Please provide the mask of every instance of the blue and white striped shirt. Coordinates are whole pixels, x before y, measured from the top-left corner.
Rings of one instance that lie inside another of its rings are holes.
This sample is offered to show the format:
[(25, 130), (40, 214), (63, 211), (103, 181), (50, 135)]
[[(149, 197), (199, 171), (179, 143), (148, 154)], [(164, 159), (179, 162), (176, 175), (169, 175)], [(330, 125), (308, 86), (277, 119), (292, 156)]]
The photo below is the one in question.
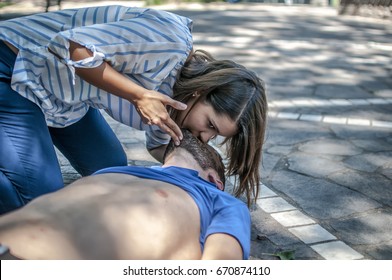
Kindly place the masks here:
[[(75, 67), (93, 68), (106, 61), (115, 69), (124, 74), (136, 83), (148, 89), (155, 90), (169, 96), (173, 94), (172, 90), (178, 72), (182, 67), (192, 48), (192, 37), (191, 33), (192, 23), (190, 19), (168, 12), (142, 8), (134, 8), (119, 6), (107, 6), (76, 9), (72, 9), (34, 15), (0, 22), (0, 39), (10, 43), (19, 49), (13, 71), (11, 85), (14, 90), (40, 107), (44, 113), (48, 126), (57, 127), (64, 127), (76, 122), (84, 116), (90, 106), (99, 109), (104, 109), (115, 119), (122, 123), (140, 130), (145, 130), (149, 149), (165, 144), (171, 139), (156, 126), (145, 125), (133, 105), (128, 101), (99, 89), (84, 81), (75, 75)], [(93, 56), (80, 61), (71, 61), (69, 51), (69, 39), (93, 51)], [(60, 59), (48, 51), (48, 48), (52, 50)]]

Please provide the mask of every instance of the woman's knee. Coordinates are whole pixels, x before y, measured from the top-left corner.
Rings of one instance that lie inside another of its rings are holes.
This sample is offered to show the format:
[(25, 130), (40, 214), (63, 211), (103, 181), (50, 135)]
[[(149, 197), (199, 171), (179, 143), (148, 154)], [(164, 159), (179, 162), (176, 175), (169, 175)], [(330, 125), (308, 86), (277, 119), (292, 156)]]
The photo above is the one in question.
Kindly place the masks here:
[(17, 190), (7, 176), (1, 171), (0, 172), (0, 191), (1, 195), (0, 200), (0, 215), (4, 214), (11, 211), (21, 207), (25, 204), (22, 198)]

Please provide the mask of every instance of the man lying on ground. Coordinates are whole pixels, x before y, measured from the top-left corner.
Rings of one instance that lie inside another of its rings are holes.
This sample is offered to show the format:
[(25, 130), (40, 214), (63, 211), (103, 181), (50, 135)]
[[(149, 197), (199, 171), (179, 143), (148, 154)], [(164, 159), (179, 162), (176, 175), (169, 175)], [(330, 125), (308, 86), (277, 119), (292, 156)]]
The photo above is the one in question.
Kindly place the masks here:
[(139, 167), (131, 166), (107, 168), (99, 171), (93, 175), (79, 179), (65, 188), (53, 193), (39, 197), (20, 209), (0, 217), (0, 243), (9, 247), (13, 255), (22, 259), (248, 259), (250, 249), (250, 216), (248, 208), (243, 202), (224, 192), (224, 166), (218, 153), (208, 145), (201, 142), (187, 131), (183, 131), (185, 137), (180, 146), (170, 145), (166, 151), (164, 163), (161, 167)]

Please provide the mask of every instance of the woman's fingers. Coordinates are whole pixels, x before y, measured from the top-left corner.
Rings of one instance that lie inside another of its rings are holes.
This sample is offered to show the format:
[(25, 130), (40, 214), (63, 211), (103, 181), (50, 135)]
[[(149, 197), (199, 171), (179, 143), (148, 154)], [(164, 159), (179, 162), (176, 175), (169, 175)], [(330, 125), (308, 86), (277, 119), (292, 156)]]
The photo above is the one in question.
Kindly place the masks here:
[(177, 110), (184, 110), (188, 107), (187, 106), (186, 104), (173, 99), (165, 95), (162, 95), (163, 98), (162, 103), (163, 101), (164, 105), (168, 105), (172, 107)]
[(156, 125), (160, 127), (160, 129), (170, 135), (176, 145), (180, 145), (180, 139), (181, 141), (183, 136), (180, 128), (171, 118), (167, 111), (166, 106), (171, 106), (175, 109), (180, 110), (185, 110), (187, 107), (187, 105), (158, 92), (152, 91), (148, 93), (144, 94), (143, 98), (137, 101), (136, 107), (144, 122), (149, 125)]
[(163, 131), (170, 135), (176, 145), (179, 145), (183, 137), (182, 132), (178, 125), (172, 120), (167, 112), (164, 114), (156, 114), (156, 116), (150, 120), (148, 124), (152, 125), (156, 125), (160, 127), (162, 131)]

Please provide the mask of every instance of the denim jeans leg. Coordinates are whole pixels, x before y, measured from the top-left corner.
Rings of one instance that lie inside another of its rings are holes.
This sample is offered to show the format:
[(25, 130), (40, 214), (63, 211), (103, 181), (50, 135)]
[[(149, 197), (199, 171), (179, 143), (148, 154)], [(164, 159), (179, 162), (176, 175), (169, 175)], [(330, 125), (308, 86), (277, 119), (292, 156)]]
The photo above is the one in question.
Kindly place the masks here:
[(50, 132), (52, 136), (53, 142), (56, 146), (70, 162), (73, 167), (83, 176), (89, 175), (100, 169), (115, 166), (127, 166), (127, 156), (120, 142), (115, 134), (98, 109), (90, 108), (86, 115), (76, 123), (64, 128), (50, 128)]
[(44, 116), (38, 106), (13, 90), (10, 85), (12, 72), (16, 56), (4, 43), (0, 41), (0, 214), (19, 208), (38, 196), (51, 192), (63, 187), (63, 181), (59, 164)]
[(43, 194), (57, 190), (63, 186), (63, 181), (59, 164), (49, 132), (43, 115), (38, 106), (33, 103), (12, 90), (6, 81), (0, 80), (0, 171), (2, 174), (0, 177), (0, 214), (22, 206), (34, 198)]

